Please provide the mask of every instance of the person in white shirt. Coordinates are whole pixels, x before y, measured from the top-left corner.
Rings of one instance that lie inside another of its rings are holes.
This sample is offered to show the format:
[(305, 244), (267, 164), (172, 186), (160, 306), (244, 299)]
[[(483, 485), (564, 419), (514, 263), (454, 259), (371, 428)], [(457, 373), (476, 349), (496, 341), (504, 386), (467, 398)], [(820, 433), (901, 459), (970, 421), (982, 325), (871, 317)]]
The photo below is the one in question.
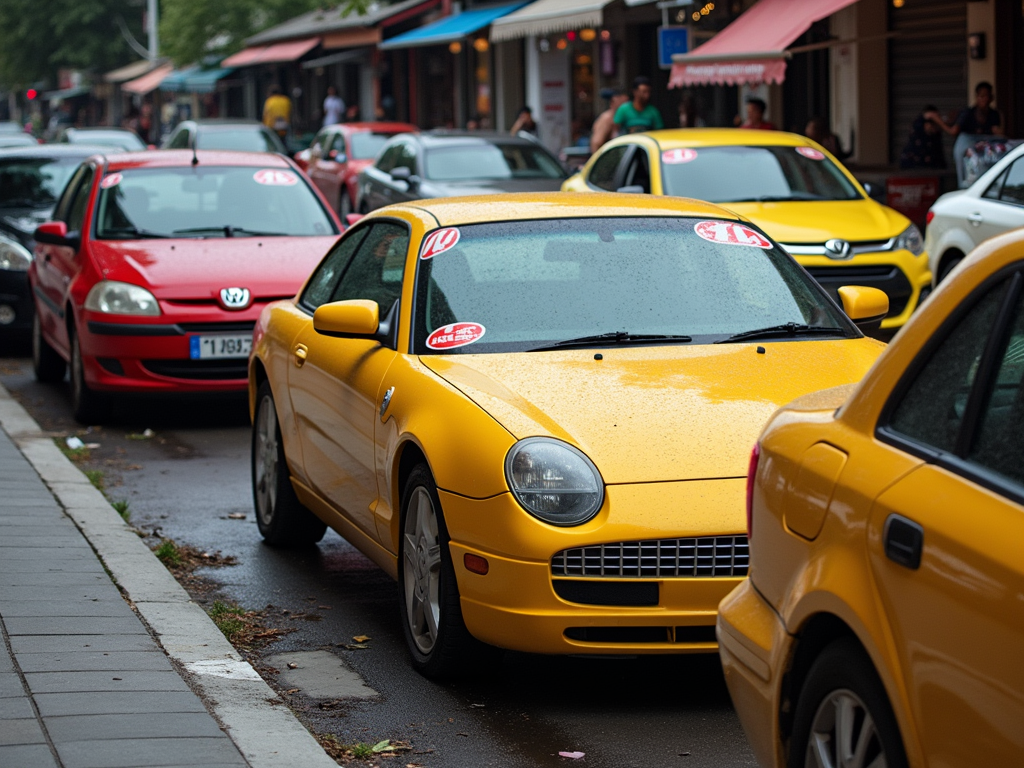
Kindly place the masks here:
[(324, 118), (324, 126), (335, 124), (341, 122), (341, 117), (345, 111), (345, 102), (338, 96), (337, 89), (333, 86), (328, 86), (327, 93), (323, 106)]

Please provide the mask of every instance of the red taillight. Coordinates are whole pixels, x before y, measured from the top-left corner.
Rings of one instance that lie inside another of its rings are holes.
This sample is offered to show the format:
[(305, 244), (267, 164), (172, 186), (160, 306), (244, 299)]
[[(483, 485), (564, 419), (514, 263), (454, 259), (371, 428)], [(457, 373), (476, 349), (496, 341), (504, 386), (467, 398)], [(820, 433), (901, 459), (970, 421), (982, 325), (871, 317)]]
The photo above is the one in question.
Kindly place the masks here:
[(753, 504), (754, 484), (759, 462), (760, 452), (760, 448), (759, 444), (755, 444), (751, 452), (748, 467), (746, 491), (746, 519), (748, 540), (752, 538), (752, 520)]
[(926, 225), (930, 225), (934, 219), (935, 215), (934, 211), (930, 209), (927, 213), (926, 218)]

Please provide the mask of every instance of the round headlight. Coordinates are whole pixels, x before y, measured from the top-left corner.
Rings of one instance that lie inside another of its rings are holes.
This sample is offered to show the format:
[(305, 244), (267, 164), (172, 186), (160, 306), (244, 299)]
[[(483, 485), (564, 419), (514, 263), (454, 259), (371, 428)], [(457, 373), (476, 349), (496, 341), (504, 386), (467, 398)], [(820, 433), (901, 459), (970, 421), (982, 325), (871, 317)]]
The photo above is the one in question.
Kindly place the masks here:
[(12, 271), (27, 271), (32, 261), (32, 254), (18, 242), (2, 236), (0, 236), (0, 269)]
[(913, 224), (912, 224), (897, 237), (894, 246), (894, 250), (907, 250), (917, 257), (924, 251), (924, 241), (919, 229)]
[(157, 316), (161, 313), (157, 299), (147, 290), (138, 286), (118, 281), (102, 281), (93, 286), (88, 295), (85, 302), (85, 308), (94, 311), (113, 314), (132, 315)]
[(595, 516), (602, 506), (604, 489), (603, 481), (596, 467), (588, 457), (576, 448), (556, 439), (541, 437), (531, 437), (517, 442), (507, 454), (505, 465), (506, 477), (510, 488), (518, 503), (531, 514), (547, 523), (560, 526), (572, 526), (582, 524)]

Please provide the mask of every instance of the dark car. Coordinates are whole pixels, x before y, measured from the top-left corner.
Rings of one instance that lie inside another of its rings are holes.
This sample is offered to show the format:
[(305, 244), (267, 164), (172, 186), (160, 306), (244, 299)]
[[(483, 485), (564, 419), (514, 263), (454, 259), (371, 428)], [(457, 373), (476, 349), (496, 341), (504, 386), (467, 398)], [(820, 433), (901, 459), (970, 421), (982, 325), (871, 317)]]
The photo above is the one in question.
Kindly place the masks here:
[(8, 148), (30, 146), (34, 146), (39, 143), (34, 137), (26, 133), (0, 132), (0, 148)]
[(566, 177), (565, 170), (556, 157), (537, 142), (504, 134), (472, 132), (435, 132), (397, 135), (383, 147), (375, 163), (361, 173), (359, 183), (359, 212), (366, 213), (389, 204), (428, 198), (518, 192), (558, 191)]
[(278, 135), (259, 122), (246, 120), (219, 119), (185, 120), (178, 124), (162, 145), (162, 149), (235, 150), (235, 151), (280, 153), (287, 154), (286, 147)]
[(147, 146), (139, 136), (131, 130), (113, 127), (86, 127), (78, 128), (70, 127), (62, 130), (57, 138), (57, 143), (83, 144), (106, 147), (111, 150), (128, 151), (139, 151), (147, 149)]
[(30, 330), (33, 316), (33, 304), (28, 287), (27, 272), (32, 261), (35, 243), (33, 234), (37, 226), (50, 218), (56, 201), (76, 168), (88, 157), (106, 151), (103, 147), (95, 146), (50, 144), (0, 150), (0, 340), (16, 334), (24, 336)]

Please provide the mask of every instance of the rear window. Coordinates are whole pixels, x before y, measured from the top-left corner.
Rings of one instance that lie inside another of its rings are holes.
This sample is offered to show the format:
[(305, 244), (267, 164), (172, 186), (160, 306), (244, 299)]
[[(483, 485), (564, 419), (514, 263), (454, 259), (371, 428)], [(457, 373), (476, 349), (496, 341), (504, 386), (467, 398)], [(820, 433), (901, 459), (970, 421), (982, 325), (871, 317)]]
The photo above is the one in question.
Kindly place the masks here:
[(523, 144), (506, 143), (441, 147), (428, 150), (425, 156), (425, 178), (436, 181), (520, 179), (565, 179), (565, 173), (557, 161), (541, 148)]
[(352, 159), (362, 160), (376, 158), (380, 151), (386, 143), (394, 134), (363, 132), (354, 134), (350, 137), (351, 155)]
[(249, 128), (205, 130), (200, 126), (196, 143), (198, 150), (225, 150), (263, 152), (282, 152), (284, 148), (274, 141), (274, 137), (256, 127)]

